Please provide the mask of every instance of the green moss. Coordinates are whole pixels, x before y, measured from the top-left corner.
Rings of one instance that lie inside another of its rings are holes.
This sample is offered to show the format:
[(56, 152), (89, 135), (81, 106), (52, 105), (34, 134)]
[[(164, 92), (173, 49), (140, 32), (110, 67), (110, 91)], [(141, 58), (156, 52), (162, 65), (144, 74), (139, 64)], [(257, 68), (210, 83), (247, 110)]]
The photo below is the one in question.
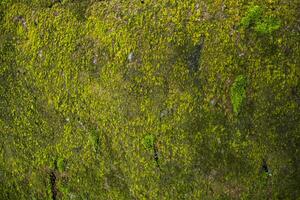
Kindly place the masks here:
[[(270, 165), (273, 169), (272, 184), (250, 191), (255, 195), (245, 199), (296, 199), (299, 180), (293, 173), (296, 169), (299, 126), (299, 57), (298, 6), (295, 1), (287, 0), (284, 4), (273, 1), (256, 1), (257, 6), (246, 6), (245, 2), (232, 0), (222, 1), (145, 1), (144, 5), (137, 1), (96, 1), (88, 0), (80, 1), (66, 0), (51, 6), (50, 0), (5, 0), (0, 5), (0, 124), (0, 167), (6, 174), (0, 173), (0, 189), (0, 199), (45, 199), (52, 194), (44, 186), (49, 180), (49, 170), (56, 169), (58, 198), (71, 200), (71, 194), (84, 199), (217, 199), (223, 195), (230, 199), (242, 199), (242, 194), (255, 183), (263, 154), (270, 155)], [(157, 143), (162, 172), (154, 169), (153, 163), (147, 161)], [(271, 194), (265, 198), (259, 198), (259, 194), (268, 194), (266, 190), (282, 195), (277, 198)], [(201, 50), (193, 56), (193, 47), (201, 45)], [(251, 80), (251, 88), (246, 90), (246, 77)], [(190, 70), (195, 63), (200, 64), (199, 69)], [(232, 120), (231, 115), (239, 114), (237, 120)], [(134, 59), (128, 59), (129, 53), (134, 53)], [(39, 180), (28, 179), (31, 173), (36, 173), (32, 177)], [(237, 72), (244, 75), (235, 79)], [(154, 140), (159, 133), (159, 144)], [(241, 22), (239, 17), (245, 9)], [(239, 23), (240, 29), (233, 28)], [(137, 150), (142, 146), (145, 151)]]
[(254, 28), (254, 29), (257, 33), (264, 34), (271, 34), (275, 31), (279, 29), (281, 25), (280, 20), (277, 19), (273, 17), (268, 17), (257, 23), (256, 24)]
[(93, 151), (97, 152), (99, 150), (100, 140), (99, 136), (96, 131), (92, 131), (90, 135), (89, 136), (89, 140), (93, 149)]
[(145, 148), (149, 149), (154, 147), (155, 139), (156, 138), (152, 135), (146, 135), (143, 140), (143, 144)]
[(65, 160), (63, 158), (59, 158), (57, 161), (57, 168), (59, 172), (61, 172), (65, 171)]
[(260, 20), (263, 13), (263, 9), (259, 6), (258, 5), (254, 5), (250, 7), (243, 18), (241, 19), (241, 23), (240, 23), (243, 28), (248, 28), (253, 24), (254, 24)]
[(246, 86), (247, 82), (245, 77), (243, 75), (239, 75), (235, 80), (232, 86), (231, 87), (231, 100), (233, 108), (234, 113), (238, 114), (242, 105), (243, 102), (246, 97)]
[(263, 34), (271, 34), (275, 31), (279, 29), (281, 25), (280, 20), (273, 16), (272, 17), (267, 15), (261, 7), (257, 5), (255, 5), (250, 7), (243, 18), (242, 18), (240, 23), (243, 28), (245, 29), (253, 27), (253, 28), (256, 33)]

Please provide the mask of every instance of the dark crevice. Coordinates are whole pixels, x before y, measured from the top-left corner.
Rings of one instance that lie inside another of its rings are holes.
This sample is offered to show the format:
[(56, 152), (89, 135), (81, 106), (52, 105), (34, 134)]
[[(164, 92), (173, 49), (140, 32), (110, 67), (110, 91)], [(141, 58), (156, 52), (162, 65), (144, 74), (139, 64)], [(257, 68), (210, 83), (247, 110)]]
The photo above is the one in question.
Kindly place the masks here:
[(57, 198), (57, 193), (56, 180), (56, 176), (54, 171), (53, 169), (50, 173), (50, 180), (51, 186), (52, 200), (56, 200)]
[(62, 3), (62, 1), (60, 0), (51, 0), (51, 4), (47, 7), (52, 8), (55, 4), (59, 3)]
[(269, 167), (267, 163), (266, 159), (263, 159), (260, 171), (261, 173), (265, 173), (269, 175), (271, 175)]
[(267, 173), (269, 172), (268, 166), (267, 165), (266, 160), (263, 160), (262, 168), (262, 172), (263, 171)]
[(156, 145), (154, 144), (153, 148), (154, 152), (154, 159), (158, 168), (161, 169), (159, 163), (158, 150)]
[(190, 53), (187, 58), (187, 62), (189, 67), (190, 72), (194, 73), (198, 72), (199, 68), (199, 63), (201, 56), (202, 51), (204, 44), (204, 37), (201, 37), (198, 43), (199, 44), (194, 45), (190, 51)]

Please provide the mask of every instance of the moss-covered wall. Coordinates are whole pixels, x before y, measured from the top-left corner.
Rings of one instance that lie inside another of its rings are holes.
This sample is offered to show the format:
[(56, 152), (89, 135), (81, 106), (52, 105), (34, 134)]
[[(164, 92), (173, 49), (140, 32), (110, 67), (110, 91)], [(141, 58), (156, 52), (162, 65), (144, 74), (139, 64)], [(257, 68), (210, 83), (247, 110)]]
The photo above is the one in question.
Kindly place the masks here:
[[(300, 196), (299, 150), (300, 142), (300, 40), (300, 3), (296, 0), (244, 1), (223, 0), (205, 1), (191, 0), (179, 1), (171, 0), (119, 1), (71, 0), (55, 1), (1, 0), (0, 8), (0, 199), (222, 199), (295, 199)], [(264, 159), (268, 169), (264, 165)]]

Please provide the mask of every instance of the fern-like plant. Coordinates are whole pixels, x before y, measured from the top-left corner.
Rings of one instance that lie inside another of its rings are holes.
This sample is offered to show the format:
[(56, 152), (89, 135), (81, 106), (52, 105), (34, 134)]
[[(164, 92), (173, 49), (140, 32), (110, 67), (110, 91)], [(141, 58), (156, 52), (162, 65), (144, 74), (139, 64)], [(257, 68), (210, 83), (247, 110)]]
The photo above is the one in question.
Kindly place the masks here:
[(235, 80), (232, 86), (231, 87), (231, 100), (233, 108), (234, 113), (237, 114), (239, 113), (241, 106), (243, 102), (246, 97), (246, 88), (247, 82), (246, 78), (242, 75), (239, 75)]

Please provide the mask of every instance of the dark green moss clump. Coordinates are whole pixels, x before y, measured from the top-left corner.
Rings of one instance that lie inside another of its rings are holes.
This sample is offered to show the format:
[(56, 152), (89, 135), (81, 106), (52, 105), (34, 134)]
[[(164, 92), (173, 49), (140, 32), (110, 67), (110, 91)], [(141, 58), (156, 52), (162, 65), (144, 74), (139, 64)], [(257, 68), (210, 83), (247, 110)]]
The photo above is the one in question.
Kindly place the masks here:
[(234, 113), (237, 114), (238, 114), (243, 103), (246, 97), (246, 88), (247, 82), (246, 78), (242, 75), (239, 75), (234, 81), (234, 82), (231, 87), (231, 100), (233, 108)]
[(250, 6), (245, 15), (241, 20), (240, 25), (245, 29), (247, 29), (253, 27), (253, 28), (256, 33), (269, 35), (276, 31), (281, 27), (281, 23), (279, 19), (273, 16), (268, 16), (268, 15), (264, 13), (264, 9), (261, 7), (257, 5), (254, 5)]

